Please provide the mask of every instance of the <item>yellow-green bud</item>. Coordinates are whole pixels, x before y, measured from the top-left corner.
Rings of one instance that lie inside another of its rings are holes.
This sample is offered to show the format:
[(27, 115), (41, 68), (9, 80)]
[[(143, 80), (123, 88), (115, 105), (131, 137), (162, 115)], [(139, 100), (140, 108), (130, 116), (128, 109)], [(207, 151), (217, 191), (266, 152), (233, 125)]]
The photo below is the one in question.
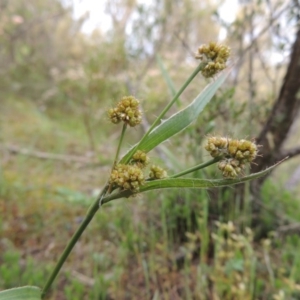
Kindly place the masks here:
[(162, 168), (158, 166), (154, 165), (152, 165), (150, 169), (149, 177), (152, 179), (162, 179), (167, 177), (168, 176), (166, 171)]
[(141, 168), (143, 168), (147, 166), (149, 164), (150, 160), (146, 153), (140, 150), (138, 150), (132, 157), (132, 163), (135, 164)]
[(243, 169), (244, 169), (244, 164), (240, 161), (237, 159), (232, 159), (231, 158), (222, 160), (218, 163), (218, 167), (222, 172), (223, 176), (229, 178), (234, 178), (241, 174)]
[[(258, 149), (257, 151), (257, 146), (255, 143), (248, 140), (240, 139), (242, 140), (231, 139), (224, 137), (216, 137), (212, 136), (214, 137), (209, 137), (207, 143), (204, 148), (209, 152), (212, 157), (224, 156), (224, 158), (238, 160), (240, 164), (248, 162), (252, 162), (257, 155)], [(239, 165), (239, 167), (243, 169), (244, 168)], [(233, 164), (237, 164), (234, 161)]]
[(209, 152), (210, 152), (211, 156), (214, 157), (221, 156), (227, 153), (228, 139), (224, 137), (209, 137), (208, 140), (207, 145), (205, 145), (205, 149)]
[(201, 72), (204, 77), (212, 77), (214, 76), (221, 71), (226, 68), (226, 63), (230, 55), (230, 48), (224, 45), (219, 44), (212, 42), (211, 42), (207, 45), (203, 45), (198, 48), (198, 52), (195, 56), (196, 59), (200, 59), (203, 62), (204, 66)]
[(138, 100), (132, 96), (126, 96), (121, 99), (121, 100), (117, 105), (115, 108), (112, 108), (108, 110), (108, 115), (112, 123), (116, 124), (122, 121), (132, 127), (133, 127), (141, 123), (142, 119), (142, 113), (139, 109), (139, 100)]
[(144, 176), (142, 171), (139, 167), (134, 165), (129, 165), (119, 164), (117, 165), (116, 165), (110, 176), (110, 184), (114, 185), (122, 189), (127, 190), (131, 190), (135, 192), (138, 192), (139, 188), (144, 182)]

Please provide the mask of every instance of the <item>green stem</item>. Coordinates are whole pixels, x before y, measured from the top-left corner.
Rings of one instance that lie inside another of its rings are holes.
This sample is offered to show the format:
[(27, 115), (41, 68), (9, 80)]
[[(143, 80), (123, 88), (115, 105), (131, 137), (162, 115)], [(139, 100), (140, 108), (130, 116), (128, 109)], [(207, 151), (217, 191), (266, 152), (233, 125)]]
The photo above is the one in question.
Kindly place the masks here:
[(106, 195), (102, 200), (102, 205), (109, 202), (113, 200), (124, 198), (128, 198), (133, 195), (136, 194), (130, 190), (124, 190), (122, 191), (117, 191), (117, 192)]
[(96, 212), (98, 211), (99, 207), (99, 202), (105, 194), (107, 191), (108, 186), (106, 185), (96, 200), (91, 206), (88, 211), (85, 218), (77, 230), (74, 234), (66, 247), (63, 252), (56, 265), (54, 269), (50, 275), (42, 291), (42, 299), (45, 298), (45, 297), (54, 281), (63, 265), (68, 257), (73, 248), (86, 228), (93, 218)]
[(169, 177), (171, 178), (175, 178), (180, 177), (189, 173), (191, 173), (203, 168), (204, 168), (217, 162), (221, 160), (222, 157), (216, 157), (211, 160), (201, 164), (195, 166), (191, 168), (176, 174), (175, 174)]
[[(183, 92), (191, 82), (196, 76), (203, 68), (206, 65), (202, 63), (200, 63), (194, 71), (182, 86), (180, 89), (176, 94), (172, 100), (163, 110), (160, 114), (152, 124), (148, 130), (139, 142), (135, 148), (135, 149), (139, 149), (138, 148), (148, 136), (154, 128), (161, 120), (165, 115), (171, 107), (178, 99)], [(128, 163), (128, 162), (131, 158), (131, 156), (129, 156), (124, 163)], [(135, 151), (131, 152), (134, 153), (134, 152)]]
[[(63, 265), (74, 247), (84, 231), (87, 227), (102, 204), (102, 199), (109, 189), (109, 185), (107, 183), (95, 201), (91, 206), (88, 211), (85, 218), (77, 230), (74, 234), (66, 247), (63, 252), (56, 265), (54, 269), (50, 275), (42, 291), (42, 298), (44, 298), (49, 290), (54, 281)], [(117, 162), (127, 126), (128, 125), (124, 123), (121, 134), (114, 162), (113, 167), (114, 168)]]
[[(221, 160), (223, 158), (221, 157), (216, 157), (211, 160), (181, 172), (173, 175), (168, 178), (176, 178), (187, 174), (206, 167), (215, 163)], [(128, 190), (124, 190), (122, 191), (116, 192), (105, 196), (102, 200), (102, 204), (104, 204), (113, 200), (119, 199), (122, 198), (127, 198), (133, 195), (134, 194), (132, 191)]]
[[(114, 169), (118, 161), (118, 159), (121, 147), (125, 134), (126, 129), (128, 124), (124, 123), (122, 129), (121, 135), (120, 137), (118, 146), (115, 157), (111, 171), (111, 174)], [(113, 188), (112, 184), (109, 184), (108, 191), (109, 195), (111, 193)], [(102, 206), (102, 199), (100, 199), (99, 206)]]
[(125, 123), (124, 122), (123, 126), (120, 139), (119, 138), (119, 142), (117, 150), (115, 157), (115, 158), (113, 166), (113, 168), (112, 168), (113, 170), (118, 160), (119, 155), (121, 147), (125, 134), (126, 128), (127, 128), (127, 124)]

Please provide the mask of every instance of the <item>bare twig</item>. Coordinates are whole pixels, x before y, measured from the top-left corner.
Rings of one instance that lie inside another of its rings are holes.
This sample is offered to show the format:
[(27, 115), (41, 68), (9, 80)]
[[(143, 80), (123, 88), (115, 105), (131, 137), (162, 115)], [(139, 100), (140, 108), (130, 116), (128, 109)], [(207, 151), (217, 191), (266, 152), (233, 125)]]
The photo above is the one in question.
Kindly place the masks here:
[(279, 156), (275, 158), (277, 158), (279, 160), (281, 160), (286, 157), (289, 157), (289, 159), (298, 155), (300, 155), (300, 146), (296, 146), (298, 147), (294, 147), (294, 148), (283, 151), (281, 151)]
[(269, 22), (256, 36), (253, 40), (243, 51), (243, 55), (247, 52), (253, 47), (254, 47), (255, 42), (266, 32), (267, 32), (273, 23), (289, 8), (289, 4), (287, 1), (286, 3), (282, 5), (281, 9), (276, 13), (274, 14), (272, 18), (270, 18)]
[(93, 287), (95, 283), (95, 279), (89, 277), (83, 274), (82, 274), (75, 270), (71, 270), (71, 275), (74, 277), (80, 282), (89, 287)]
[(277, 229), (277, 233), (278, 232), (282, 234), (285, 233), (289, 233), (294, 232), (292, 233), (299, 232), (300, 232), (300, 223), (291, 223), (293, 224), (289, 224), (281, 226)]
[(1, 145), (1, 149), (2, 148), (8, 151), (12, 154), (19, 154), (29, 156), (40, 159), (46, 159), (63, 161), (68, 162), (73, 162), (84, 163), (84, 164), (93, 162), (92, 161), (92, 159), (87, 157), (80, 156), (70, 155), (57, 154), (39, 151), (31, 150), (29, 150), (25, 148), (21, 148), (17, 146), (11, 145)]

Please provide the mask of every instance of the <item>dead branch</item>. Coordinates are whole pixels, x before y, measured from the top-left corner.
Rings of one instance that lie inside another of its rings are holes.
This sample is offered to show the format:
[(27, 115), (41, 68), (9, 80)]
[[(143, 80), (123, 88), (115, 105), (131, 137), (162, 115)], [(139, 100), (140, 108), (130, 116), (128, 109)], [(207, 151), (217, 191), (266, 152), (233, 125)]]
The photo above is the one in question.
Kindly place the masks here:
[(59, 160), (59, 161), (70, 162), (74, 162), (87, 164), (92, 162), (92, 158), (80, 156), (70, 155), (57, 154), (39, 151), (33, 150), (29, 150), (25, 148), (21, 148), (17, 146), (13, 145), (1, 145), (0, 147), (12, 154), (19, 155), (24, 155), (40, 159)]
[(298, 147), (294, 147), (294, 148), (283, 151), (281, 151), (279, 156), (277, 157), (279, 161), (280, 160), (281, 160), (285, 158), (285, 157), (289, 157), (289, 159), (296, 156), (300, 154), (300, 146), (296, 146)]

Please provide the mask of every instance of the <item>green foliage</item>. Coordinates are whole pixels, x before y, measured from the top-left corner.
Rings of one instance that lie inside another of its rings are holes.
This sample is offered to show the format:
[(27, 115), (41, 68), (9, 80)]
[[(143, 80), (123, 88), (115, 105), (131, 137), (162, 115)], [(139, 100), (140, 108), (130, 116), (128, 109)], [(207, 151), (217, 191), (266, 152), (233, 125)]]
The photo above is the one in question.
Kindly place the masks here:
[(0, 292), (0, 299), (3, 300), (12, 300), (16, 299), (25, 300), (40, 300), (41, 298), (41, 293), (39, 288), (31, 286), (25, 286), (27, 287), (16, 288)]
[(78, 300), (84, 299), (85, 294), (86, 294), (84, 286), (77, 280), (76, 279), (72, 279), (69, 284), (64, 289), (64, 293), (66, 297), (66, 299), (71, 300), (71, 299)]
[(195, 120), (196, 120), (204, 108), (209, 102), (218, 89), (222, 84), (226, 78), (228, 74), (224, 73), (216, 81), (212, 83), (194, 99), (189, 106), (184, 109), (173, 115), (167, 120), (161, 120), (161, 124), (154, 129), (142, 142), (138, 144), (138, 149), (135, 145), (122, 159), (121, 162), (125, 161), (137, 150), (141, 150), (147, 152), (151, 150), (166, 140), (175, 135), (184, 129), (188, 126)]
[[(18, 93), (29, 96), (40, 97), (46, 89), (50, 87), (51, 70), (55, 68), (63, 69), (70, 60), (70, 46), (71, 37), (67, 32), (72, 24), (71, 15), (69, 10), (63, 7), (59, 1), (42, 1), (36, 0), (33, 7), (24, 2), (11, 2), (3, 3), (1, 10), (2, 17), (0, 26), (4, 34), (0, 35), (2, 50), (1, 70), (2, 75), (0, 88), (4, 91)], [(51, 48), (56, 50), (51, 52), (51, 55), (47, 55)], [(63, 39), (59, 40), (60, 35), (64, 35)], [(64, 14), (64, 18), (60, 17)], [(60, 48), (56, 48), (59, 44)], [(55, 20), (57, 17), (59, 21)]]
[[(29, 149), (61, 154), (91, 157), (91, 163), (40, 160), (33, 156), (16, 156), (3, 148), (3, 160), (1, 164), (0, 219), (0, 289), (27, 284), (42, 286), (50, 265), (64, 248), (66, 242), (84, 218), (86, 209), (99, 185), (105, 184), (112, 160), (112, 146), (116, 137), (114, 129), (108, 129), (105, 111), (130, 90), (142, 95), (145, 114), (150, 120), (161, 111), (161, 105), (170, 94), (175, 96), (178, 84), (191, 69), (184, 51), (177, 45), (183, 35), (185, 44), (192, 44), (217, 30), (211, 25), (210, 16), (204, 13), (210, 6), (206, 3), (163, 1), (156, 1), (153, 6), (145, 4), (135, 7), (132, 2), (108, 1), (108, 11), (116, 16), (112, 31), (106, 35), (95, 31), (89, 38), (79, 31), (83, 20), (74, 21), (70, 10), (62, 6), (60, 2), (34, 0), (34, 4), (9, 0), (1, 6), (0, 36), (1, 48), (1, 74), (0, 89), (7, 96), (1, 103), (3, 122), (1, 126), (1, 141)], [(228, 187), (215, 192), (214, 187), (243, 181), (208, 179), (217, 177), (215, 169), (209, 168), (191, 174), (187, 179), (174, 178), (147, 182), (139, 191), (149, 191), (146, 195), (122, 201), (108, 203), (97, 215), (66, 264), (66, 270), (59, 279), (58, 288), (49, 296), (53, 299), (165, 299), (172, 297), (183, 299), (298, 299), (300, 275), (299, 236), (285, 231), (289, 221), (299, 222), (299, 201), (276, 184), (266, 183), (261, 194), (263, 206), (260, 222), (253, 233), (256, 239), (250, 239), (245, 224), (251, 224), (252, 217), (243, 200), (235, 196)], [(164, 143), (162, 159), (168, 169), (168, 175), (208, 160), (202, 146), (205, 135), (211, 133), (248, 135), (248, 124), (247, 98), (239, 86), (225, 88), (213, 95), (224, 79), (224, 75), (214, 81), (191, 105), (188, 100), (195, 98), (203, 84), (197, 79), (180, 98), (180, 105), (188, 107), (159, 124), (139, 146), (149, 151), (191, 124), (180, 136), (172, 137), (172, 148)], [(260, 91), (261, 102), (251, 112), (263, 123), (271, 97)], [(151, 64), (159, 50), (157, 62), (169, 89), (169, 94), (155, 67)], [(234, 220), (235, 226), (230, 236), (220, 228), (231, 224), (223, 220)], [(141, 132), (135, 131), (126, 144), (134, 144)], [(151, 189), (179, 187), (176, 191), (151, 191)], [(128, 37), (125, 31), (131, 19), (133, 33)], [(124, 19), (131, 12), (136, 18)], [(19, 251), (9, 251), (10, 244)], [(111, 197), (129, 196), (121, 193)], [(255, 174), (242, 180), (254, 179)], [(204, 28), (208, 30), (195, 30), (191, 28)], [(206, 189), (182, 189), (197, 187)], [(148, 18), (155, 11), (155, 17)], [(170, 114), (177, 110), (173, 107)]]
[[(43, 269), (37, 268), (36, 264), (32, 258), (27, 259), (24, 266), (22, 261), (20, 253), (16, 251), (4, 252), (1, 258), (2, 262), (0, 268), (1, 275), (0, 282), (1, 287), (8, 289), (18, 286), (23, 285), (40, 285), (43, 283), (46, 273)], [(11, 299), (20, 299), (16, 297)], [(23, 294), (19, 291), (20, 295)], [(2, 294), (0, 298), (2, 300)], [(40, 291), (38, 288), (39, 293), (40, 295)]]

